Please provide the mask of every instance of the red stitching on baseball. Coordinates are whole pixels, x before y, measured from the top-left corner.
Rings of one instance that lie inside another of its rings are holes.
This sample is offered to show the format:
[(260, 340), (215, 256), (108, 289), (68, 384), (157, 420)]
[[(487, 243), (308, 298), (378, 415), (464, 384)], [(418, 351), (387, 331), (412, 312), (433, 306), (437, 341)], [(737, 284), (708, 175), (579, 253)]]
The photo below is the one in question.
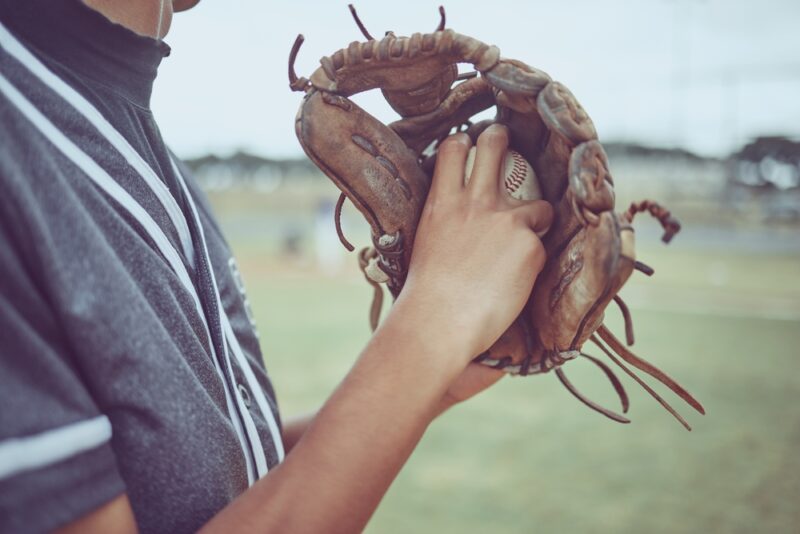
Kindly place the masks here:
[(512, 167), (508, 175), (505, 180), (505, 186), (509, 193), (516, 192), (524, 182), (527, 175), (527, 166), (521, 156), (518, 153), (511, 151), (512, 163)]

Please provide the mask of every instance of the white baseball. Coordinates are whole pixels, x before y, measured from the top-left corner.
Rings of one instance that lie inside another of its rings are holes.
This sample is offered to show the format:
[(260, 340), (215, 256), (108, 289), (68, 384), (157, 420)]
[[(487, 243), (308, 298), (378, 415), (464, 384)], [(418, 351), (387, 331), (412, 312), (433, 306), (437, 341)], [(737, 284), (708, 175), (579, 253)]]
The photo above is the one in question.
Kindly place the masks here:
[[(543, 198), (538, 179), (531, 165), (517, 152), (513, 150), (507, 150), (505, 158), (503, 176), (502, 176), (507, 192), (514, 198), (518, 200), (537, 200)], [(465, 174), (465, 184), (469, 181), (474, 163), (476, 148), (473, 146), (469, 151), (466, 163)]]

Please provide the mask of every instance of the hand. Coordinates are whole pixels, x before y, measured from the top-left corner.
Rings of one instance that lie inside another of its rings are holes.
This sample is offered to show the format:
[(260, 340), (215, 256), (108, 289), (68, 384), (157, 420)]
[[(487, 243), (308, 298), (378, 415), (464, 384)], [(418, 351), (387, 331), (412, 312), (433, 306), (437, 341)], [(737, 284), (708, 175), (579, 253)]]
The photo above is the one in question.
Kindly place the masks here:
[(408, 277), (395, 308), (403, 311), (423, 335), (446, 338), (448, 342), (455, 342), (463, 364), (490, 347), (520, 313), (531, 292), (535, 279), (545, 262), (545, 251), (536, 233), (545, 231), (552, 222), (552, 208), (544, 201), (519, 202), (508, 195), (500, 178), (501, 167), (508, 145), (507, 128), (493, 124), (478, 138), (475, 162), (469, 184), (464, 184), (465, 162), (471, 143), (467, 134), (457, 134), (446, 139), (439, 147), (432, 185), (418, 226)]

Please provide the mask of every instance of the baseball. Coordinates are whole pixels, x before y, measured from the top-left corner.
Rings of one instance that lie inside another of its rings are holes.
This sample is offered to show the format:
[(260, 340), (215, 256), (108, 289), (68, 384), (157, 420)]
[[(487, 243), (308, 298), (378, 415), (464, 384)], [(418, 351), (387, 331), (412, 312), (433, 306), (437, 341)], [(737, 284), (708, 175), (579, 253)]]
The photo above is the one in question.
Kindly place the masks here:
[[(507, 150), (505, 158), (503, 176), (506, 191), (514, 198), (518, 200), (537, 200), (543, 198), (538, 180), (532, 167), (519, 153), (513, 150)], [(465, 174), (465, 185), (469, 180), (475, 159), (476, 147), (473, 146), (469, 151), (466, 163)]]

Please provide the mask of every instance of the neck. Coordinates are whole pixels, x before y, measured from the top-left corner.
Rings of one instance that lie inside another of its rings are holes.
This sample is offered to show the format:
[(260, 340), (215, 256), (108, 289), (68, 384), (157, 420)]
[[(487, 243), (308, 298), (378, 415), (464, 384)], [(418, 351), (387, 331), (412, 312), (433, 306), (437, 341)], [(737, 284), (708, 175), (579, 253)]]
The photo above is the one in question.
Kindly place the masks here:
[(83, 0), (86, 5), (99, 12), (112, 21), (125, 27), (138, 34), (156, 39), (162, 39), (168, 32), (171, 22), (173, 10), (172, 9), (172, 0)]

